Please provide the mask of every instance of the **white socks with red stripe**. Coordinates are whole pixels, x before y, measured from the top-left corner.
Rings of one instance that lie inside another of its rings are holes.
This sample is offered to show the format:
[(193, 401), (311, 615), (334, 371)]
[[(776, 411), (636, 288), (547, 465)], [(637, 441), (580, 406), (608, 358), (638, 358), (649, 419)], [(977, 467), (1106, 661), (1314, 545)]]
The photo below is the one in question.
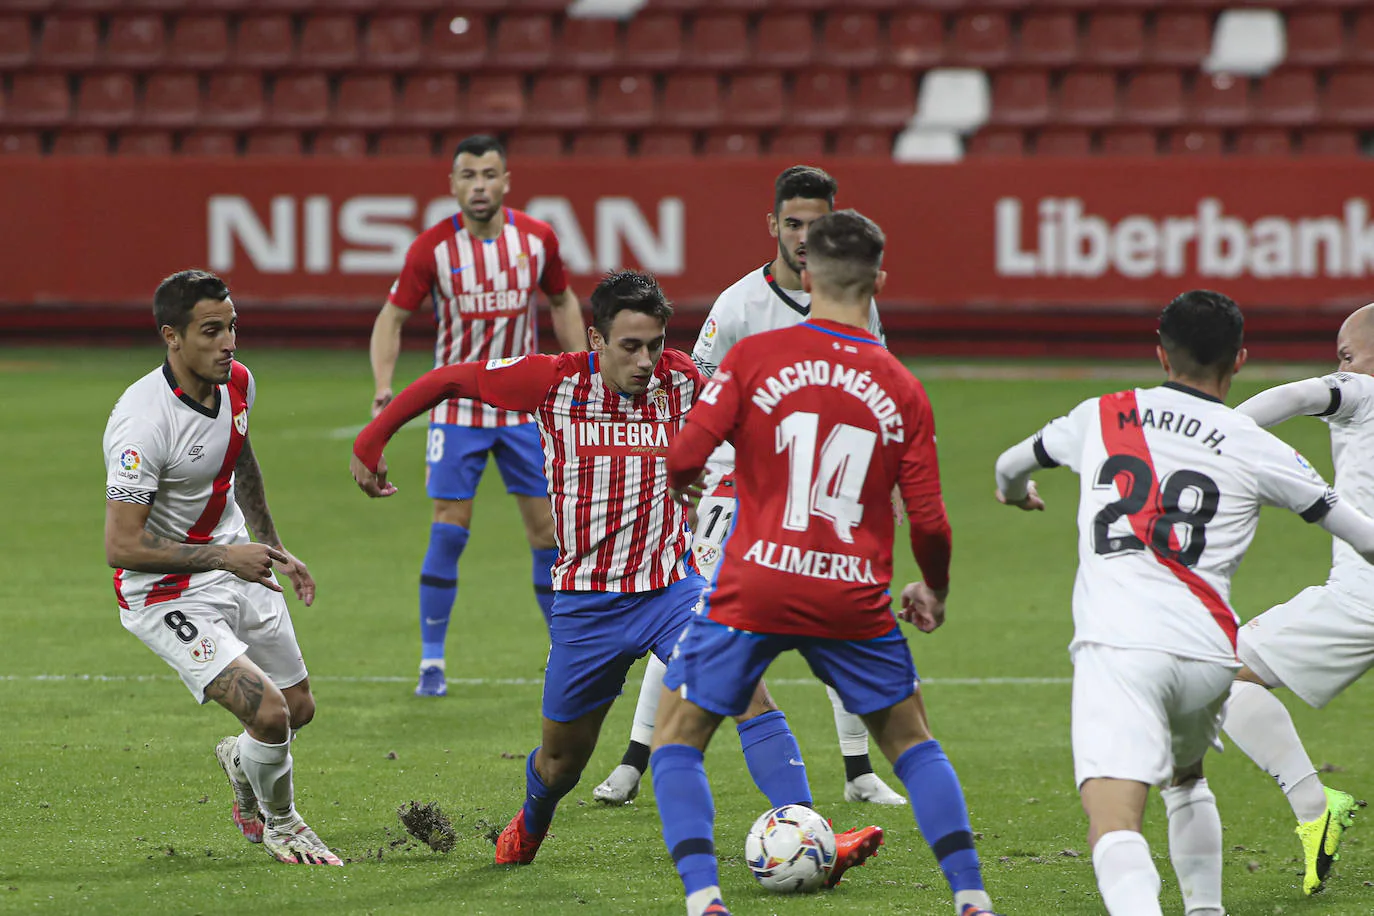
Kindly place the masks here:
[(1240, 750), (1274, 778), (1285, 793), (1298, 821), (1303, 824), (1321, 817), (1327, 809), (1327, 801), (1321, 782), (1284, 705), (1269, 689), (1248, 681), (1238, 680), (1233, 683), (1222, 728)]
[(1204, 778), (1189, 784), (1162, 790), (1168, 818), (1170, 855), (1179, 883), (1188, 916), (1224, 916), (1222, 905), (1222, 825), (1214, 796)]
[(238, 739), (237, 747), (241, 768), (251, 784), (269, 826), (298, 818), (293, 802), (292, 758), (289, 752), (290, 740), (279, 744), (265, 744), (253, 738), (245, 731)]
[(1161, 880), (1152, 860), (1148, 844), (1142, 834), (1125, 830), (1111, 832), (1100, 837), (1093, 850), (1093, 863), (1100, 892), (1109, 914), (1113, 916), (1163, 916), (1159, 901)]

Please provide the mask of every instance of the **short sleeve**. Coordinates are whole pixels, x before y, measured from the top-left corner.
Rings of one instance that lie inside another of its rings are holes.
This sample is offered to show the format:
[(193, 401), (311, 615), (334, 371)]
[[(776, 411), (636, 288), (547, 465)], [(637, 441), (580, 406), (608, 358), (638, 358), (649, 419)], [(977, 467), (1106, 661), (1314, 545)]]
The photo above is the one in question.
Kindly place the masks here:
[(713, 306), (700, 331), (692, 352), (692, 359), (706, 376), (712, 375), (733, 346), (740, 338), (738, 330), (728, 318), (728, 309), (723, 294)]
[(1374, 378), (1358, 373), (1338, 372), (1322, 377), (1321, 381), (1325, 384), (1330, 392), (1330, 401), (1325, 410), (1315, 415), (1331, 422), (1346, 422), (1367, 417), (1374, 402)]
[(1089, 427), (1089, 419), (1096, 410), (1097, 399), (1091, 399), (1080, 404), (1067, 414), (1053, 420), (1032, 437), (1032, 445), (1036, 459), (1041, 467), (1050, 468), (1065, 466), (1077, 472), (1083, 450), (1084, 438)]
[(568, 283), (565, 266), (562, 260), (557, 237), (551, 229), (541, 236), (544, 247), (544, 264), (539, 281), (540, 289), (550, 297), (563, 293), (568, 288)]
[(587, 359), (587, 353), (575, 354), (561, 354), (557, 356), (538, 354), (523, 357), (489, 360), (477, 372), (480, 401), (498, 408), (531, 413), (539, 408), (558, 379), (568, 373), (567, 357)]
[(104, 439), (105, 462), (107, 473), (107, 499), (151, 506), (155, 497), (166, 458), (163, 437), (154, 424), (123, 411), (122, 406), (118, 404), (108, 423)]
[(722, 441), (733, 440), (741, 408), (741, 381), (737, 376), (738, 361), (733, 350), (714, 372), (696, 400), (688, 419)]
[(417, 311), (436, 286), (436, 267), (433, 244), (428, 233), (419, 236), (408, 249), (401, 273), (392, 285), (388, 299), (390, 304), (409, 312)]
[(869, 321), (867, 329), (870, 334), (886, 345), (885, 335), (877, 306), (876, 301), (872, 301), (870, 307)]
[(1263, 447), (1256, 450), (1253, 458), (1260, 499), (1266, 504), (1288, 509), (1310, 523), (1320, 521), (1335, 503), (1337, 498), (1333, 490), (1300, 452), (1266, 432)]

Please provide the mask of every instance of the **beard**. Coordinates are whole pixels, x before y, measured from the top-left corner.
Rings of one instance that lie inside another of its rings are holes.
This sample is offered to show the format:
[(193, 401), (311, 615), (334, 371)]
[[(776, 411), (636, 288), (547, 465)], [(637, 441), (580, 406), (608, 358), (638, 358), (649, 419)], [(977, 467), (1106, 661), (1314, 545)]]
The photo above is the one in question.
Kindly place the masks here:
[(780, 247), (779, 250), (779, 255), (790, 270), (799, 276), (804, 266), (799, 257)]

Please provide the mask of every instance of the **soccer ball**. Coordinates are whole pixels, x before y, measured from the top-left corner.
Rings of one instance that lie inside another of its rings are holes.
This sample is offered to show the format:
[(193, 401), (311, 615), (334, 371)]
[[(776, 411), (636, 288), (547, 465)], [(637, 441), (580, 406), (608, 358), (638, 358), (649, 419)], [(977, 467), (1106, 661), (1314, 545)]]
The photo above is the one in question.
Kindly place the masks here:
[(766, 812), (755, 821), (745, 840), (745, 860), (757, 881), (766, 889), (780, 893), (809, 893), (817, 890), (826, 882), (836, 857), (836, 841), (832, 829), (825, 819), (811, 808), (799, 805), (788, 805)]

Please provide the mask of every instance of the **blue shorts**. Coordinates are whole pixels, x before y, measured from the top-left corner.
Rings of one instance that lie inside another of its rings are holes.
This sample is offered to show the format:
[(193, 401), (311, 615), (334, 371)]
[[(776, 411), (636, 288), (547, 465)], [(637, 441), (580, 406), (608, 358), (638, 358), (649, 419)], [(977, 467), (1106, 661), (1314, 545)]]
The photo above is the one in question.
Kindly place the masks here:
[(684, 697), (703, 709), (726, 717), (744, 714), (757, 685), (770, 663), (782, 652), (795, 649), (801, 653), (816, 676), (839, 693), (846, 710), (859, 716), (894, 706), (914, 694), (919, 679), (906, 639), (897, 624), (885, 635), (869, 640), (842, 640), (803, 636), (759, 634), (728, 627), (701, 613), (693, 617), (668, 666), (663, 685), (675, 691), (685, 686)]
[(465, 500), (474, 498), (490, 452), (495, 454), (497, 464), (508, 493), (530, 496), (548, 496), (548, 486), (544, 471), (544, 456), (537, 424), (529, 423), (497, 428), (486, 428), (430, 423), (426, 452), (427, 468), (426, 484), (428, 496), (436, 499)]
[(554, 721), (570, 722), (613, 701), (621, 693), (628, 670), (636, 660), (651, 651), (666, 663), (700, 601), (706, 584), (702, 577), (693, 573), (663, 589), (638, 593), (584, 592), (556, 591), (549, 626), (551, 642), (543, 689), (543, 716)]

